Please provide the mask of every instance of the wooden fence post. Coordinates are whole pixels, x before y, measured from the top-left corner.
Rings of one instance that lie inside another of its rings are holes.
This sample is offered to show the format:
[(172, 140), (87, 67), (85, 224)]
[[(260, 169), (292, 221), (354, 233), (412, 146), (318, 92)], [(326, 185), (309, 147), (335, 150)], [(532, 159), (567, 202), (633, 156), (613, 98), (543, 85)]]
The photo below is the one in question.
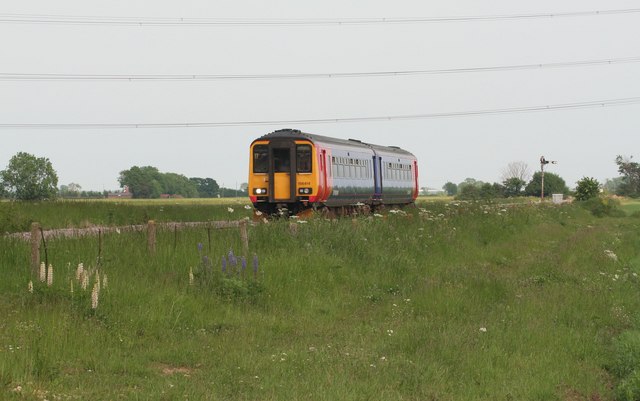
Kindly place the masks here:
[(150, 253), (154, 254), (156, 250), (156, 224), (154, 220), (150, 220), (148, 221), (147, 230), (147, 242), (148, 250)]
[(40, 230), (40, 224), (34, 221), (31, 226), (30, 240), (31, 242), (31, 268), (33, 274), (38, 274), (40, 262), (40, 250), (39, 252), (40, 244), (40, 240), (41, 235)]
[(242, 220), (239, 222), (239, 226), (242, 243), (244, 254), (248, 256), (249, 247), (248, 236), (247, 222), (246, 220)]

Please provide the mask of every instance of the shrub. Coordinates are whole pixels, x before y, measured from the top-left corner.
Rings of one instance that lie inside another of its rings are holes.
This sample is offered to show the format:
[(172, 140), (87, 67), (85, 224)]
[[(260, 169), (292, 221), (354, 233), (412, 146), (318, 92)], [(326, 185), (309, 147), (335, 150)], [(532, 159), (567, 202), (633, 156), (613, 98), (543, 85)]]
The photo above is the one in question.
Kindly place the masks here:
[(588, 177), (584, 177), (577, 182), (575, 197), (577, 201), (584, 201), (598, 196), (600, 189), (600, 183), (596, 179)]
[(617, 199), (606, 197), (595, 197), (582, 202), (581, 205), (592, 213), (594, 216), (599, 217), (609, 216), (614, 217), (621, 217), (626, 216), (624, 212), (620, 207), (620, 203)]

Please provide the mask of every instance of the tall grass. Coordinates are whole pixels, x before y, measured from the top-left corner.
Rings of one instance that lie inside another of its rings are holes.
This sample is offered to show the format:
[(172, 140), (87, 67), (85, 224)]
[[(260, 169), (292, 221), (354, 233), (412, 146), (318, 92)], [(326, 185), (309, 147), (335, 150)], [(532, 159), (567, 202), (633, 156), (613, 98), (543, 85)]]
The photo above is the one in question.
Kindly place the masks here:
[[(244, 256), (238, 230), (217, 230), (210, 239), (205, 230), (159, 231), (156, 254), (148, 254), (144, 233), (108, 234), (103, 239), (102, 259), (97, 267), (97, 238), (55, 240), (49, 243), (50, 258), (56, 273), (52, 288), (35, 281), (29, 271), (29, 251), (27, 243), (0, 237), (0, 313), (6, 317), (0, 324), (0, 383), (8, 399), (180, 399), (285, 400), (306, 398), (316, 400), (468, 400), (611, 399), (632, 382), (632, 376), (621, 376), (617, 354), (628, 333), (638, 329), (640, 254), (640, 238), (637, 219), (596, 218), (580, 207), (532, 205), (506, 206), (459, 202), (435, 202), (401, 213), (329, 221), (319, 218), (295, 222), (297, 230), (291, 231), (291, 221), (278, 220), (249, 228), (250, 251)], [(85, 294), (69, 294), (69, 281), (78, 262), (109, 275), (109, 286), (101, 292), (99, 306), (94, 310)], [(257, 276), (222, 271), (222, 260), (231, 251), (252, 261), (254, 253), (260, 262)], [(33, 295), (26, 290), (29, 279), (37, 283)], [(194, 284), (190, 284), (188, 271), (194, 272)]]

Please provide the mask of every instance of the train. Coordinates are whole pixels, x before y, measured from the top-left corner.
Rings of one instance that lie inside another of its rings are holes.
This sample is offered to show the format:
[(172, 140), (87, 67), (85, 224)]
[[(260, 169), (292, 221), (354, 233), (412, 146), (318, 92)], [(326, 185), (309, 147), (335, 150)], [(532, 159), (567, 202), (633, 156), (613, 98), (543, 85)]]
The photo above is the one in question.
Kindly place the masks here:
[(341, 139), (306, 133), (295, 129), (280, 129), (257, 138), (250, 145), (248, 193), (256, 211), (269, 215), (284, 214), (293, 215), (312, 210), (335, 214), (368, 213), (389, 206), (393, 207), (413, 204), (418, 194), (418, 161), (412, 153), (395, 146), (381, 146), (354, 139)]

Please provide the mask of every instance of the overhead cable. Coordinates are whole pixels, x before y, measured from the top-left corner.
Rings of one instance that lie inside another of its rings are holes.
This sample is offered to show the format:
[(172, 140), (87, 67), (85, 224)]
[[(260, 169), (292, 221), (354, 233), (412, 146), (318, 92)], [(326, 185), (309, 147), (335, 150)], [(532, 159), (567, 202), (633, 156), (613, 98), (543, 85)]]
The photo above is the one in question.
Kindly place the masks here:
[(91, 16), (58, 15), (40, 14), (0, 14), (0, 23), (33, 24), (62, 24), (85, 25), (113, 25), (136, 26), (307, 26), (330, 25), (338, 26), (347, 25), (396, 24), (431, 23), (488, 21), (527, 19), (542, 19), (566, 17), (582, 17), (640, 13), (640, 8), (559, 12), (506, 14), (465, 16), (421, 17), (393, 18), (322, 18), (318, 19), (292, 18), (285, 19), (213, 18), (177, 18), (143, 17)]
[(623, 98), (559, 104), (493, 109), (417, 114), (384, 116), (308, 119), (274, 120), (257, 120), (214, 122), (151, 123), (9, 123), (0, 123), (0, 129), (147, 129), (176, 128), (202, 128), (240, 126), (288, 125), (309, 124), (350, 123), (385, 121), (393, 121), (474, 116), (521, 113), (531, 112), (554, 111), (640, 104), (640, 97)]
[(467, 73), (538, 69), (604, 65), (640, 62), (640, 56), (625, 58), (544, 63), (462, 68), (446, 69), (355, 72), (309, 73), (246, 74), (130, 74), (66, 74), (44, 73), (0, 73), (0, 81), (195, 81), (218, 80), (303, 79), (332, 78), (349, 78), (391, 76), (426, 75)]

